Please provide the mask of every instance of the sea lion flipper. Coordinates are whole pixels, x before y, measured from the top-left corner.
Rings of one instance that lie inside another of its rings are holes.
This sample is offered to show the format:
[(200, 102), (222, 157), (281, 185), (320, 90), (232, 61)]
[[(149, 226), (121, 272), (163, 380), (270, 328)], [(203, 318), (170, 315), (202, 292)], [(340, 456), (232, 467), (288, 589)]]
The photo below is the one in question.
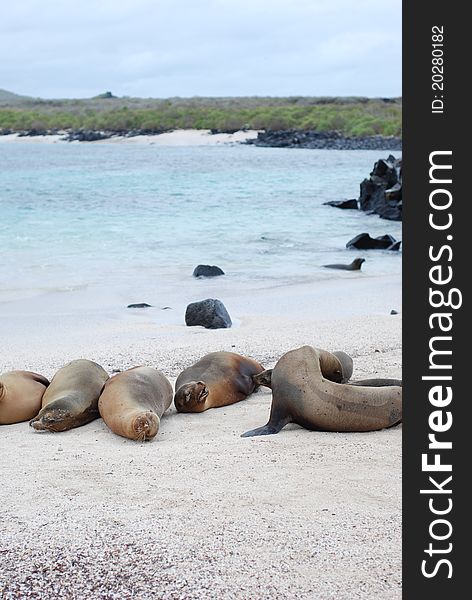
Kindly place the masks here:
[(267, 425), (251, 430), (250, 430), (242, 434), (241, 433), (241, 437), (248, 437), (277, 434), (283, 428), (281, 427), (268, 424)]
[(253, 383), (257, 386), (265, 386), (271, 388), (271, 383), (272, 369), (268, 369), (263, 371), (252, 376)]
[(31, 378), (35, 381), (39, 383), (40, 383), (46, 387), (48, 387), (50, 383), (50, 382), (47, 378), (40, 374), (32, 372), (31, 374)]

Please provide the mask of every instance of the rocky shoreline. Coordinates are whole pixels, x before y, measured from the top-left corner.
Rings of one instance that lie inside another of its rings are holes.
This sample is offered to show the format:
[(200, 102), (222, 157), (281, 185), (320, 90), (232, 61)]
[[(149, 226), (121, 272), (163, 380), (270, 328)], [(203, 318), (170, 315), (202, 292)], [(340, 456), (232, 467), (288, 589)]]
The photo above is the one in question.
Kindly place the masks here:
[(248, 144), (265, 147), (302, 148), (312, 149), (363, 150), (402, 150), (402, 142), (401, 138), (395, 137), (373, 136), (359, 137), (347, 137), (335, 131), (325, 132), (319, 132), (311, 130), (304, 131), (298, 130), (283, 130), (279, 131), (268, 131), (260, 132), (257, 138), (246, 142)]
[[(402, 139), (395, 137), (374, 136), (358, 137), (346, 137), (335, 131), (325, 132), (294, 130), (281, 130), (279, 131), (260, 131), (256, 138), (246, 140), (240, 143), (262, 147), (291, 148), (353, 150), (363, 149), (372, 150), (402, 150)], [(96, 130), (82, 129), (61, 131), (56, 129), (43, 129), (33, 128), (28, 130), (16, 131), (9, 129), (0, 129), (0, 136), (16, 134), (20, 137), (34, 137), (54, 135), (60, 135), (63, 141), (70, 141), (90, 142), (110, 139), (118, 137), (129, 138), (140, 136), (150, 136), (168, 133), (173, 130), (155, 129), (113, 130)], [(220, 130), (214, 129), (209, 132), (213, 135), (223, 133), (234, 134), (236, 130)]]

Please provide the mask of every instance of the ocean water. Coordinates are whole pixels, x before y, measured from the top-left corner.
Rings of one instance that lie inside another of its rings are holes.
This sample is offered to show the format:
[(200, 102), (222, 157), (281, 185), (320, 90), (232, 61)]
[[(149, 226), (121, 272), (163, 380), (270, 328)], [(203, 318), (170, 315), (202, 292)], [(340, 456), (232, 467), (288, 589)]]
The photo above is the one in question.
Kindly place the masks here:
[(0, 303), (56, 294), (77, 298), (78, 310), (86, 292), (95, 303), (126, 302), (168, 303), (183, 290), (195, 290), (191, 275), (196, 264), (217, 264), (226, 272), (225, 283), (211, 283), (216, 294), (219, 284), (238, 291), (252, 290), (353, 275), (322, 268), (323, 263), (349, 262), (358, 255), (366, 258), (362, 273), (373, 277), (401, 271), (401, 253), (382, 251), (351, 251), (344, 246), (357, 233), (368, 232), (373, 236), (390, 234), (401, 240), (401, 224), (356, 211), (345, 211), (322, 205), (325, 201), (358, 197), (360, 181), (368, 175), (380, 154), (376, 151), (338, 151), (259, 148), (240, 145), (169, 147), (146, 144), (73, 143), (43, 144), (0, 142)]

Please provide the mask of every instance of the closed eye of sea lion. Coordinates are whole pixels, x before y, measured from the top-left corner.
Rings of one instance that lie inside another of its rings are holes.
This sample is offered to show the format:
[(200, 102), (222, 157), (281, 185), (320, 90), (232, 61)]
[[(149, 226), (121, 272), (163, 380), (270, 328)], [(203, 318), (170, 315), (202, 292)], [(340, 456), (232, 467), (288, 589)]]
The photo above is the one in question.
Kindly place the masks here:
[(38, 415), (30, 421), (30, 425), (36, 430), (48, 430), (54, 432), (64, 431), (87, 423), (99, 417), (98, 408), (98, 399), (108, 376), (106, 372), (100, 365), (85, 359), (79, 359), (71, 362), (58, 370), (42, 398), (42, 407)]
[(256, 360), (230, 352), (213, 352), (205, 356), (180, 374), (176, 381), (174, 401), (176, 408), (179, 412), (202, 412), (210, 408), (225, 406), (243, 400), (254, 391), (257, 385), (253, 380), (252, 376), (265, 370)]
[(333, 264), (323, 265), (323, 267), (328, 268), (342, 270), (347, 270), (351, 271), (356, 270), (361, 270), (361, 267), (365, 260), (364, 258), (356, 258), (349, 264)]
[(352, 432), (371, 431), (393, 426), (402, 420), (402, 387), (395, 385), (370, 386), (362, 385), (340, 384), (330, 381), (324, 377), (321, 368), (322, 351), (307, 346), (286, 353), (277, 363), (273, 370), (271, 378), (272, 390), (272, 402), (269, 422), (265, 426), (244, 433), (243, 437), (265, 435), (278, 433), (286, 424), (293, 422), (311, 430)]
[(50, 382), (44, 377), (36, 373), (27, 371), (11, 371), (0, 375), (0, 425), (11, 424), (29, 420), (35, 416), (39, 412), (43, 395)]
[(173, 392), (171, 384), (162, 372), (149, 367), (141, 366), (121, 372), (107, 381), (99, 400), (98, 406), (100, 414), (107, 425), (114, 433), (130, 439), (144, 441), (154, 438), (159, 429), (160, 419), (172, 402)]
[[(324, 377), (329, 380), (338, 383), (346, 383), (352, 375), (353, 369), (353, 360), (349, 355), (342, 351), (329, 352), (324, 350), (319, 350), (319, 359), (321, 371)], [(257, 385), (264, 386), (271, 388), (271, 379), (273, 369), (268, 369), (253, 376), (253, 380)]]

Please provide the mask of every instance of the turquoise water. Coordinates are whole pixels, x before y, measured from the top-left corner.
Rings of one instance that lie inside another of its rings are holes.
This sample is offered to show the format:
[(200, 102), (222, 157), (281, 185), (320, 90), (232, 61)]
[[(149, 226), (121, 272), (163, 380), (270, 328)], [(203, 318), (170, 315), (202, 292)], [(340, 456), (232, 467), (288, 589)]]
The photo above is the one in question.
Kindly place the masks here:
[(326, 263), (351, 261), (356, 255), (368, 258), (363, 270), (371, 276), (401, 272), (401, 254), (382, 251), (360, 252), (345, 250), (346, 241), (364, 230), (374, 236), (389, 233), (401, 240), (401, 225), (356, 211), (344, 211), (321, 205), (324, 201), (358, 197), (359, 183), (371, 171), (374, 161), (389, 152), (274, 149), (240, 145), (216, 146), (163, 147), (146, 144), (42, 144), (17, 142), (0, 144), (0, 302), (55, 292), (96, 291), (113, 289), (131, 300), (141, 301), (156, 295), (164, 297), (188, 282), (194, 267), (200, 263), (220, 265), (239, 289), (261, 288), (332, 277), (334, 272), (321, 268)]

